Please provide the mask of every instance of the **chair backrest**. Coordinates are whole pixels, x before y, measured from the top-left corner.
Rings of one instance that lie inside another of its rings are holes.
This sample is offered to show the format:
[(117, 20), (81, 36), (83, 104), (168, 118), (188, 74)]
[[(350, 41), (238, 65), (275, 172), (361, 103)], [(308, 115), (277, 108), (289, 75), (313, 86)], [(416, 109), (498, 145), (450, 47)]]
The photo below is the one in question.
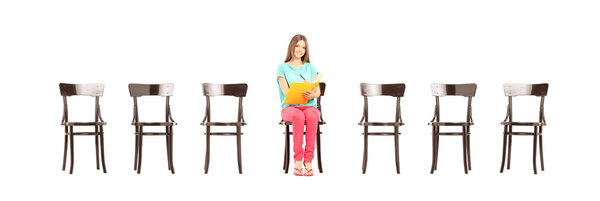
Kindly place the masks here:
[(170, 98), (173, 94), (174, 90), (174, 84), (170, 83), (164, 84), (142, 84), (130, 83), (128, 87), (129, 87), (130, 96), (133, 97), (134, 105), (133, 118), (132, 122), (139, 122), (138, 104), (137, 99), (138, 97), (147, 96), (161, 96), (166, 98), (165, 115), (165, 122), (174, 122), (171, 116), (170, 103)]
[(431, 87), (432, 91), (432, 95), (436, 97), (436, 103), (435, 107), (434, 116), (431, 122), (440, 122), (440, 104), (439, 97), (448, 96), (463, 96), (468, 98), (467, 109), (467, 113), (466, 122), (473, 123), (472, 116), (472, 110), (471, 105), (472, 99), (475, 95), (477, 86), (475, 83), (461, 84), (446, 84), (432, 83)]
[(172, 96), (173, 94), (174, 88), (174, 84), (170, 83), (164, 84), (138, 84), (132, 83), (129, 86), (130, 97), (153, 96), (161, 96), (165, 97)]
[(361, 95), (364, 96), (382, 96), (403, 97), (404, 95), (405, 89), (405, 85), (404, 83), (392, 84), (377, 84), (361, 83), (360, 85), (361, 91)]
[(101, 97), (103, 96), (104, 88), (104, 84), (100, 83), (82, 84), (76, 84), (60, 83), (59, 85), (61, 96), (86, 96)]
[(209, 122), (211, 121), (210, 104), (210, 97), (219, 96), (231, 96), (238, 97), (239, 101), (238, 102), (238, 109), (237, 122), (245, 122), (243, 115), (243, 97), (245, 97), (247, 93), (248, 86), (246, 83), (232, 84), (221, 84), (203, 83), (203, 93), (206, 98), (206, 104), (205, 117), (203, 121), (204, 122), (208, 121)]
[(68, 108), (67, 97), (72, 96), (90, 96), (95, 97), (95, 116), (94, 118), (96, 122), (103, 121), (101, 117), (99, 101), (99, 97), (103, 97), (104, 88), (104, 84), (100, 83), (84, 84), (76, 84), (60, 83), (59, 86), (60, 92), (63, 97), (63, 115), (62, 122), (68, 122)]
[(433, 83), (431, 86), (433, 96), (457, 96), (474, 97), (476, 92), (477, 85), (473, 83), (465, 84), (445, 84)]
[(505, 83), (503, 87), (505, 96), (545, 96), (547, 95), (548, 87), (549, 87), (548, 83), (534, 84), (527, 84), (509, 83)]
[(363, 116), (360, 122), (368, 122), (368, 96), (389, 96), (396, 97), (396, 103), (395, 122), (402, 122), (401, 115), (400, 99), (404, 96), (406, 86), (404, 83), (388, 84), (377, 84), (361, 83), (360, 85), (361, 93), (362, 97), (363, 95), (364, 103)]
[[(503, 87), (504, 89), (504, 93), (508, 98), (507, 114), (504, 121), (513, 122), (513, 115), (512, 98), (516, 96), (536, 96), (540, 97), (539, 120), (539, 122), (546, 123), (545, 119), (544, 108), (544, 103), (547, 92), (549, 87), (549, 83), (531, 84), (505, 83)], [(540, 130), (541, 133), (541, 127)]]
[(245, 97), (247, 92), (248, 85), (244, 83), (238, 84), (221, 84), (203, 83), (203, 90), (204, 96), (226, 96)]

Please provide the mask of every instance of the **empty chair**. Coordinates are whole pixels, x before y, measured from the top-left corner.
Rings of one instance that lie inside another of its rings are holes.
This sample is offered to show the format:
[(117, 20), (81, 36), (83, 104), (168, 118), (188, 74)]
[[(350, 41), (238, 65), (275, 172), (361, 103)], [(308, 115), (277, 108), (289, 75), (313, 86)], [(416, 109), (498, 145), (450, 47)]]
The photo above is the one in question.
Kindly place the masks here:
[[(320, 112), (319, 121), (317, 125), (316, 140), (316, 147), (318, 164), (319, 172), (323, 173), (321, 158), (321, 149), (320, 136), (322, 133), (319, 126), (326, 124), (326, 123), (323, 119), (321, 107), (321, 97), (325, 95), (326, 84), (320, 81), (319, 86), (321, 93), (317, 100), (317, 107)], [(290, 149), (290, 140), (289, 136), (293, 134), (293, 133), (289, 131), (292, 125), (292, 121), (282, 121), (278, 125), (285, 125), (285, 131), (283, 134), (285, 135), (284, 156), (283, 169), (287, 175), (289, 169), (290, 155), (291, 154)]]
[[(435, 83), (431, 85), (432, 87), (432, 95), (435, 96), (436, 103), (435, 108), (434, 117), (429, 123), (432, 127), (432, 141), (433, 145), (432, 158), (432, 165), (430, 173), (433, 174), (437, 167), (439, 147), (439, 136), (462, 136), (464, 171), (466, 175), (471, 168), (470, 145), (470, 126), (474, 125), (472, 117), (472, 110), (471, 105), (472, 99), (475, 95), (477, 86), (476, 84), (439, 84)], [(445, 96), (463, 96), (468, 98), (467, 113), (466, 121), (462, 122), (442, 122), (440, 119), (440, 98)], [(462, 128), (462, 132), (440, 132), (440, 126), (453, 126)]]
[[(506, 83), (504, 86), (504, 93), (508, 98), (508, 102), (506, 118), (500, 124), (504, 126), (503, 139), (503, 149), (501, 169), (500, 172), (502, 173), (504, 169), (505, 159), (507, 151), (507, 145), (508, 147), (508, 160), (507, 169), (510, 169), (512, 138), (513, 135), (529, 135), (533, 136), (533, 166), (534, 174), (537, 174), (537, 170), (536, 163), (537, 159), (536, 155), (538, 140), (539, 139), (541, 170), (544, 171), (543, 149), (542, 144), (542, 127), (546, 125), (544, 110), (544, 102), (549, 86), (547, 83), (537, 84), (520, 84)], [(512, 99), (517, 96), (535, 96), (540, 97), (539, 116), (539, 120), (535, 122), (517, 122), (513, 121), (513, 110)], [(533, 132), (513, 132), (513, 126), (533, 126)], [(507, 137), (508, 139), (508, 146), (507, 143)]]
[[(166, 140), (168, 169), (174, 174), (175, 172), (173, 164), (173, 126), (178, 125), (173, 119), (171, 115), (170, 104), (169, 102), (174, 90), (174, 85), (170, 83), (168, 84), (129, 84), (129, 91), (134, 103), (133, 118), (132, 125), (135, 126), (135, 146), (134, 169), (140, 175), (142, 162), (142, 153), (143, 137), (144, 135), (159, 136), (166, 136)], [(138, 98), (143, 97), (144, 96), (158, 96), (165, 97), (166, 101), (165, 110), (165, 121), (157, 122), (139, 122), (138, 105)], [(165, 126), (165, 132), (144, 132), (144, 126), (153, 126), (151, 127), (161, 126)]]
[[(397, 174), (401, 173), (400, 172), (399, 149), (399, 135), (401, 134), (399, 131), (399, 127), (403, 125), (401, 114), (400, 99), (404, 96), (405, 88), (405, 84), (401, 83), (397, 84), (374, 84), (360, 83), (361, 94), (364, 99), (364, 106), (362, 120), (357, 124), (364, 127), (364, 146), (363, 161), (362, 174), (366, 173), (368, 153), (368, 136), (394, 136), (395, 148), (395, 157)], [(369, 121), (368, 108), (368, 96), (390, 96), (396, 98), (395, 117), (394, 122), (375, 122)], [(368, 127), (370, 126), (390, 126), (394, 128), (394, 132), (369, 132)]]
[[(106, 124), (102, 118), (100, 112), (99, 97), (103, 96), (104, 84), (72, 84), (60, 83), (59, 86), (61, 95), (63, 98), (63, 103), (64, 107), (61, 125), (65, 127), (65, 139), (63, 161), (63, 165), (62, 169), (64, 172), (66, 165), (66, 160), (67, 156), (68, 144), (70, 145), (70, 169), (69, 173), (73, 174), (74, 158), (74, 143), (73, 139), (74, 135), (87, 135), (95, 137), (96, 159), (96, 165), (98, 170), (100, 169), (99, 158), (101, 158), (103, 171), (105, 174), (106, 172), (104, 153), (104, 141), (103, 134), (104, 136), (103, 128)], [(67, 100), (69, 96), (90, 96), (95, 98), (95, 113), (93, 122), (77, 122), (69, 120), (69, 116)], [(74, 127), (82, 127), (94, 126), (94, 132), (73, 132)], [(100, 151), (101, 156), (98, 155)]]
[[(236, 136), (237, 140), (238, 170), (240, 175), (242, 173), (242, 166), (241, 143), (241, 134), (242, 136), (241, 127), (246, 125), (243, 115), (243, 106), (242, 102), (244, 97), (246, 96), (248, 85), (244, 83), (242, 84), (215, 84), (203, 83), (203, 92), (206, 99), (206, 105), (205, 116), (201, 124), (201, 125), (206, 126), (206, 144), (205, 169), (205, 174), (207, 174), (209, 169), (210, 155), (210, 138), (212, 135), (219, 136)], [(211, 121), (211, 113), (210, 98), (215, 96), (231, 96), (239, 98), (238, 105), (237, 121), (233, 122), (215, 122)], [(237, 128), (235, 132), (211, 132), (211, 126), (229, 126)]]

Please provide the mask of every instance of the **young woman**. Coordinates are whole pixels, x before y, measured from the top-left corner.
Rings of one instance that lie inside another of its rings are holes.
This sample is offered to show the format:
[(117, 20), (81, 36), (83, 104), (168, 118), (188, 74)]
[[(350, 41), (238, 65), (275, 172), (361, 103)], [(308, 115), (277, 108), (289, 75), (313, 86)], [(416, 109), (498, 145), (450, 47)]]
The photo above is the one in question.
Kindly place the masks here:
[[(285, 62), (279, 65), (277, 73), (277, 79), (279, 86), (279, 92), (282, 109), (281, 113), (283, 121), (288, 121), (292, 122), (293, 131), (294, 169), (295, 176), (313, 176), (312, 163), (314, 156), (315, 140), (318, 123), (320, 115), (315, 99), (320, 96), (320, 88), (316, 87), (313, 91), (307, 91), (303, 92), (303, 96), (309, 100), (305, 105), (289, 105), (284, 103), (291, 82), (306, 82), (311, 83), (317, 78), (318, 72), (314, 66), (310, 63), (308, 45), (305, 35), (298, 34), (293, 37), (289, 44)], [(304, 127), (306, 124), (306, 145), (303, 150)], [(304, 164), (306, 171), (301, 167)]]

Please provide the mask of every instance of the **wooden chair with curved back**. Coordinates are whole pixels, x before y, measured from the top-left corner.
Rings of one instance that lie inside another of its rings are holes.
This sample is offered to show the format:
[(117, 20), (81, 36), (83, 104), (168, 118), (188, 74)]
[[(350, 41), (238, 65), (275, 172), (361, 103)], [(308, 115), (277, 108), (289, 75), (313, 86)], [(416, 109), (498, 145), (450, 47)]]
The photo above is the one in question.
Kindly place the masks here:
[[(368, 153), (368, 136), (394, 136), (396, 168), (397, 174), (400, 174), (399, 147), (399, 127), (403, 125), (401, 114), (400, 100), (404, 95), (406, 86), (402, 83), (394, 84), (373, 84), (361, 83), (360, 86), (361, 91), (364, 101), (363, 115), (358, 125), (363, 126), (364, 130), (363, 134), (364, 138), (364, 144), (363, 161), (362, 174), (366, 173)], [(396, 98), (396, 105), (395, 118), (393, 122), (375, 122), (369, 121), (368, 108), (368, 98), (373, 96), (390, 96)], [(368, 127), (370, 126), (390, 126), (394, 128), (394, 132), (369, 132)]]
[[(131, 83), (129, 87), (130, 96), (133, 97), (134, 105), (132, 125), (135, 126), (135, 139), (136, 137), (135, 150), (134, 169), (140, 175), (142, 162), (142, 154), (143, 136), (166, 136), (166, 140), (168, 169), (169, 169), (173, 175), (175, 172), (173, 162), (173, 126), (178, 125), (173, 119), (171, 115), (170, 102), (170, 98), (173, 94), (174, 89), (174, 85), (170, 83), (168, 84), (135, 84)], [(158, 96), (165, 97), (166, 101), (165, 110), (165, 121), (161, 122), (139, 122), (138, 103), (138, 98), (146, 96)], [(165, 132), (144, 132), (144, 126), (150, 126), (155, 127), (165, 126)]]
[[(437, 167), (439, 147), (439, 136), (462, 136), (464, 171), (466, 175), (471, 169), (470, 142), (470, 126), (474, 125), (472, 117), (472, 107), (471, 109), (472, 98), (475, 96), (477, 85), (473, 83), (467, 84), (439, 84), (435, 83), (431, 85), (432, 91), (432, 95), (435, 96), (436, 104), (433, 119), (427, 124), (432, 126), (432, 139), (433, 145), (431, 174), (433, 174)], [(467, 109), (467, 114), (466, 121), (462, 122), (440, 122), (440, 98), (445, 96), (462, 96), (468, 98)], [(463, 132), (440, 132), (440, 126), (448, 126), (461, 127)]]
[[(210, 155), (210, 136), (236, 136), (237, 140), (237, 145), (238, 167), (239, 174), (242, 174), (242, 166), (241, 143), (241, 137), (243, 134), (241, 131), (241, 127), (246, 125), (243, 115), (243, 98), (246, 96), (248, 85), (244, 83), (240, 84), (217, 84), (203, 83), (203, 92), (206, 99), (206, 105), (205, 116), (201, 124), (201, 125), (206, 126), (206, 143), (205, 170), (205, 174), (207, 174), (209, 169)], [(217, 96), (232, 96), (238, 98), (238, 105), (237, 122), (215, 122), (211, 121), (211, 116), (210, 97), (214, 97)], [(211, 132), (211, 126), (230, 126), (236, 128), (236, 132)]]
[[(93, 136), (95, 137), (96, 159), (96, 164), (98, 171), (100, 167), (99, 157), (101, 159), (103, 171), (106, 174), (106, 170), (104, 154), (104, 133), (103, 128), (107, 123), (101, 118), (99, 98), (103, 96), (104, 88), (104, 84), (99, 83), (95, 84), (74, 84), (60, 83), (59, 86), (61, 95), (63, 98), (63, 103), (64, 107), (63, 112), (63, 116), (61, 124), (65, 129), (65, 139), (63, 161), (63, 165), (62, 170), (65, 171), (66, 164), (68, 145), (70, 145), (70, 169), (69, 173), (73, 174), (74, 158), (74, 144), (73, 137), (76, 135), (82, 135)], [(71, 96), (90, 96), (95, 98), (95, 113), (93, 122), (75, 122), (69, 120), (67, 98)], [(74, 127), (83, 127), (92, 126), (94, 127), (94, 132), (73, 132)], [(101, 156), (98, 155), (100, 151)]]
[[(536, 155), (538, 140), (539, 139), (541, 170), (544, 171), (543, 149), (542, 142), (542, 127), (546, 126), (546, 122), (544, 112), (544, 103), (547, 93), (549, 85), (547, 83), (537, 84), (522, 84), (506, 83), (504, 86), (504, 93), (508, 98), (507, 113), (505, 119), (500, 124), (504, 126), (503, 139), (503, 149), (501, 169), (500, 172), (502, 173), (504, 169), (505, 160), (508, 146), (508, 160), (507, 169), (510, 169), (511, 152), (512, 144), (512, 135), (522, 136), (526, 136), (528, 135), (533, 136), (533, 166), (534, 174), (537, 174), (537, 168), (536, 163), (537, 159)], [(535, 122), (517, 122), (513, 121), (513, 108), (512, 99), (517, 96), (535, 96), (540, 97), (539, 116), (539, 120)], [(533, 132), (513, 132), (513, 126), (533, 126)], [(508, 144), (507, 143), (507, 137), (508, 139)]]

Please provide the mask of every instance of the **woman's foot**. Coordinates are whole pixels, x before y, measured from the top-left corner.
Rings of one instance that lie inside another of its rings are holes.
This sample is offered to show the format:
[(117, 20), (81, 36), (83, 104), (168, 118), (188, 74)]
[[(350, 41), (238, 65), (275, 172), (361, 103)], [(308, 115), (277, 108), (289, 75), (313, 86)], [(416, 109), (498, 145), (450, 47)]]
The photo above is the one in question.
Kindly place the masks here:
[(306, 173), (305, 171), (304, 176), (313, 176), (314, 174), (312, 167), (312, 163), (304, 163), (305, 169), (306, 167)]
[(302, 166), (302, 162), (300, 161), (296, 161), (294, 167), (294, 175), (299, 176), (304, 176), (304, 174)]

